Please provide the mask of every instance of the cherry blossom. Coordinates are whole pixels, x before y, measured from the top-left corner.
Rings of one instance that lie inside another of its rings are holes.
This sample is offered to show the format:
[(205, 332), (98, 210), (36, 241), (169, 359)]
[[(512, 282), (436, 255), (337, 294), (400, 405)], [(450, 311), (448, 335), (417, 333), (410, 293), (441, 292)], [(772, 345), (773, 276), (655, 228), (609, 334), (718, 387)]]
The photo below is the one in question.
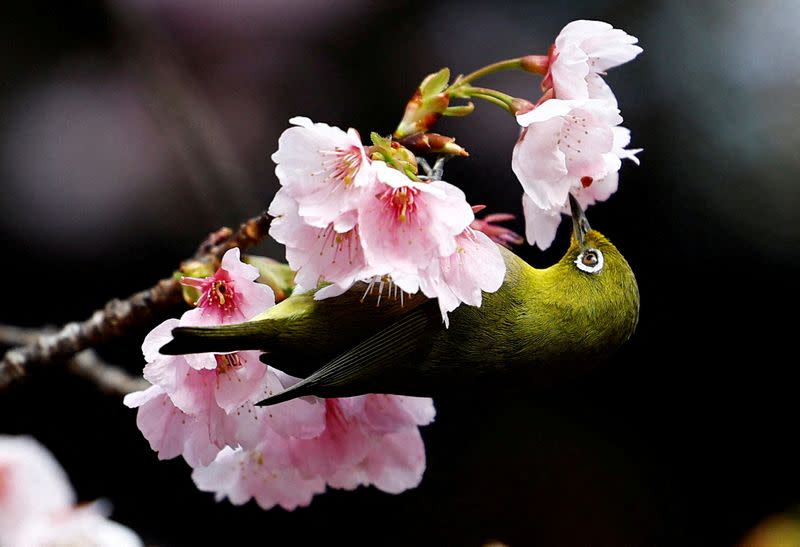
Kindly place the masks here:
[(228, 447), (221, 451), (214, 461), (207, 466), (195, 469), (191, 475), (199, 490), (215, 493), (217, 501), (227, 498), (235, 505), (241, 505), (253, 498), (263, 510), (269, 509), (277, 505), (287, 510), (292, 510), (300, 506), (307, 506), (314, 495), (325, 491), (325, 480), (319, 476), (304, 477), (292, 461), (289, 449), (289, 441), (273, 433), (266, 432), (262, 443), (250, 450)]
[(359, 210), (360, 233), (366, 259), (372, 270), (379, 275), (390, 275), (399, 287), (409, 293), (417, 292), (419, 285), (419, 275), (433, 260), (451, 255), (456, 249), (456, 238), (475, 218), (462, 190), (444, 181), (414, 182), (402, 173), (383, 164), (376, 167), (378, 180), (374, 188), (373, 197), (363, 203)]
[[(526, 223), (526, 238), (531, 245), (536, 245), (545, 250), (552, 244), (563, 215), (570, 215), (568, 200), (556, 206), (540, 207), (527, 193), (523, 193), (523, 207)], [(617, 190), (618, 182), (618, 170), (612, 170), (606, 176), (587, 185), (573, 185), (570, 190), (584, 209), (600, 201), (605, 201)], [(624, 149), (630, 143), (630, 133), (626, 128), (618, 127), (612, 127), (613, 138), (611, 154), (616, 158), (629, 159), (639, 165), (639, 161), (636, 155), (642, 149)]]
[(498, 247), (487, 235), (479, 231), (468, 228), (456, 238), (457, 248), (455, 252), (434, 262), (422, 279), (421, 289), (428, 297), (437, 299), (445, 324), (449, 324), (448, 314), (462, 303), (473, 306), (480, 306), (482, 302), (482, 291), (493, 292), (499, 289), (505, 277), (506, 270), (505, 263)]
[(578, 20), (567, 24), (558, 35), (551, 51), (549, 69), (543, 84), (544, 89), (552, 87), (556, 99), (605, 99), (616, 105), (616, 100), (613, 93), (600, 76), (608, 70), (632, 60), (642, 52), (642, 48), (636, 45), (638, 39), (602, 21)]
[(13, 542), (8, 544), (20, 547), (86, 546), (97, 547), (141, 547), (143, 544), (139, 537), (130, 529), (109, 519), (101, 504), (94, 504), (73, 508), (57, 513), (46, 515), (37, 515), (22, 522)]
[[(167, 383), (157, 384), (144, 391), (127, 395), (124, 402), (129, 407), (138, 408), (137, 425), (160, 459), (169, 459), (182, 455), (191, 467), (207, 466), (225, 446), (252, 448), (259, 444), (269, 431), (276, 431), (302, 438), (318, 435), (324, 426), (324, 406), (315, 400), (297, 399), (270, 409), (254, 406), (257, 402), (292, 385), (277, 373), (258, 361), (258, 352), (239, 352), (234, 354), (216, 355), (221, 364), (214, 370), (195, 370), (171, 356), (156, 368), (174, 367), (180, 376), (170, 389)], [(152, 381), (158, 382), (160, 377), (151, 375)]]
[(110, 511), (106, 504), (95, 503), (76, 507), (76, 497), (65, 473), (53, 456), (40, 444), (32, 438), (0, 436), (0, 544), (21, 547), (44, 547), (54, 545), (91, 545), (99, 547), (140, 547), (142, 543), (135, 533), (125, 527), (106, 518)]
[(512, 168), (520, 181), (525, 191), (535, 203), (544, 208), (564, 203), (571, 187), (581, 185), (587, 185), (606, 176), (608, 172), (619, 168), (619, 157), (611, 152), (614, 138), (612, 128), (622, 122), (618, 110), (605, 102), (597, 100), (571, 101), (550, 99), (531, 111), (517, 116), (517, 121), (523, 128), (521, 135), (514, 148), (512, 159)]
[[(416, 293), (422, 283), (430, 286), (435, 282), (422, 276), (439, 275), (430, 265), (454, 254), (458, 247), (456, 238), (476, 219), (462, 191), (442, 180), (417, 180), (403, 165), (413, 170), (413, 158), (408, 150), (378, 141), (372, 149), (374, 159), (368, 159), (355, 130), (347, 132), (322, 124), (314, 124), (306, 118), (293, 118), (295, 126), (285, 131), (281, 138), (278, 152), (273, 157), (282, 187), (271, 203), (269, 213), (275, 217), (270, 228), (270, 236), (286, 246), (286, 260), (296, 273), (297, 290), (316, 290), (315, 299), (338, 296), (357, 282), (388, 279), (406, 293)], [(506, 238), (514, 233), (509, 230), (502, 232)], [(502, 260), (495, 260), (495, 266), (502, 267)], [(446, 283), (440, 275), (436, 284)]]
[(429, 424), (435, 416), (432, 400), (424, 398), (374, 394), (357, 397), (325, 400), (325, 429), (318, 435), (303, 439), (267, 431), (262, 443), (252, 449), (224, 448), (210, 465), (194, 469), (193, 478), (199, 489), (215, 493), (218, 500), (225, 498), (238, 505), (253, 499), (264, 509), (277, 505), (289, 510), (309, 504), (313, 496), (324, 491), (326, 487), (352, 489), (362, 485), (373, 485), (386, 492), (397, 493), (416, 486), (420, 481), (425, 468), (424, 445), (417, 426)]
[[(259, 351), (244, 351), (225, 355), (210, 355), (216, 366), (212, 369), (197, 370), (190, 365), (185, 356), (167, 356), (159, 355), (145, 365), (143, 373), (146, 380), (163, 388), (178, 407), (186, 412), (195, 413), (206, 404), (210, 394), (214, 405), (229, 413), (262, 391), (261, 384), (268, 367), (259, 361)], [(143, 354), (148, 355), (154, 343), (161, 343), (160, 332), (169, 331), (181, 324), (178, 320), (170, 319), (157, 326), (145, 339), (143, 346)], [(200, 384), (207, 384), (207, 388), (200, 389)]]
[[(418, 292), (421, 283), (432, 284), (422, 279), (423, 275), (433, 275), (429, 265), (452, 255), (458, 250), (457, 238), (474, 220), (474, 215), (461, 190), (444, 181), (416, 181), (378, 159), (370, 164), (374, 179), (369, 187), (369, 195), (359, 203), (357, 209), (342, 214), (347, 220), (342, 222), (348, 229), (340, 232), (333, 221), (324, 227), (313, 226), (301, 215), (299, 202), (292, 198), (286, 185), (276, 194), (269, 211), (274, 217), (269, 233), (278, 241), (285, 244), (287, 261), (296, 272), (296, 282), (301, 289), (314, 289), (323, 283), (328, 283), (314, 294), (316, 299), (338, 296), (358, 281), (367, 281), (376, 277), (389, 277), (398, 287), (409, 293)], [(498, 253), (494, 266), (504, 267)], [(446, 282), (440, 277), (439, 284)]]
[(314, 123), (306, 117), (296, 117), (289, 120), (295, 126), (286, 130), (279, 139), (279, 149), (271, 156), (276, 165), (276, 175), (288, 195), (297, 202), (299, 213), (310, 226), (324, 229), (333, 224), (337, 232), (345, 232), (351, 229), (354, 217), (346, 214), (357, 207), (364, 194), (363, 190), (371, 184), (373, 177), (369, 160), (357, 132), (353, 128), (346, 131), (321, 123)]
[[(605, 101), (591, 99), (579, 101), (550, 99), (528, 112), (516, 117), (523, 130), (512, 155), (512, 168), (522, 184), (527, 198), (524, 202), (528, 240), (544, 248), (549, 247), (558, 224), (559, 213), (565, 211), (568, 193), (585, 194), (587, 198), (596, 194), (603, 199), (608, 198), (603, 193), (615, 179), (623, 158), (639, 162), (634, 155), (641, 150), (625, 150), (630, 139), (628, 130), (617, 125), (622, 121), (617, 108)], [(599, 185), (597, 190), (586, 190), (595, 184)]]
[(186, 312), (182, 318), (182, 325), (202, 326), (242, 322), (250, 319), (265, 309), (274, 305), (274, 294), (268, 286), (254, 282), (259, 276), (258, 269), (241, 261), (239, 248), (232, 248), (226, 252), (222, 259), (220, 268), (211, 276), (203, 278), (184, 277), (180, 280), (182, 284), (197, 288), (201, 293), (195, 308)]
[(3, 539), (10, 530), (14, 529), (17, 523), (30, 515), (40, 513), (46, 514), (72, 506), (75, 502), (75, 496), (66, 474), (52, 454), (31, 437), (18, 437), (0, 436), (0, 544), (11, 543)]
[(182, 411), (174, 405), (166, 392), (158, 386), (153, 386), (144, 391), (132, 393), (125, 397), (124, 404), (131, 408), (138, 408), (136, 424), (145, 438), (161, 460), (171, 459), (181, 455), (191, 467), (206, 465), (211, 462), (221, 449), (208, 426), (204, 426), (198, 418)]
[[(300, 438), (319, 434), (324, 426), (324, 409), (321, 404), (300, 399), (271, 410), (255, 406), (257, 402), (287, 387), (292, 379), (280, 376), (261, 362), (257, 351), (245, 351), (221, 355), (207, 353), (181, 356), (162, 356), (157, 350), (171, 339), (171, 330), (178, 326), (191, 326), (215, 321), (223, 325), (233, 316), (249, 319), (274, 305), (274, 296), (270, 287), (255, 282), (258, 271), (240, 261), (238, 248), (225, 253), (220, 269), (211, 277), (192, 280), (193, 285), (203, 289), (197, 309), (186, 312), (180, 320), (170, 319), (155, 327), (144, 340), (142, 350), (147, 363), (142, 374), (153, 386), (145, 391), (129, 394), (124, 401), (127, 406), (138, 409), (137, 425), (161, 460), (181, 456), (193, 467), (209, 465), (225, 446), (251, 448), (260, 444), (267, 430), (288, 431)], [(225, 314), (218, 312), (230, 302)]]
[[(315, 288), (322, 282), (331, 284), (319, 290), (315, 296), (321, 298), (338, 295), (345, 291), (357, 281), (371, 276), (365, 259), (360, 237), (360, 229), (356, 220), (345, 222), (352, 227), (344, 232), (336, 232), (333, 222), (324, 228), (318, 228), (309, 224), (300, 216), (297, 202), (290, 197), (284, 189), (280, 189), (270, 205), (269, 214), (275, 217), (270, 228), (270, 235), (277, 241), (286, 245), (286, 259), (292, 269), (296, 271), (295, 281), (301, 290)], [(350, 212), (349, 216), (357, 217), (356, 212)]]
[(390, 395), (371, 394), (357, 397), (326, 400), (326, 429), (317, 439), (293, 440), (291, 447), (295, 463), (306, 476), (323, 476), (331, 487), (352, 489), (360, 485), (372, 484), (384, 491), (395, 493), (416, 486), (420, 480), (425, 467), (424, 445), (419, 434), (418, 426), (426, 425), (433, 420), (435, 413), (431, 399)]

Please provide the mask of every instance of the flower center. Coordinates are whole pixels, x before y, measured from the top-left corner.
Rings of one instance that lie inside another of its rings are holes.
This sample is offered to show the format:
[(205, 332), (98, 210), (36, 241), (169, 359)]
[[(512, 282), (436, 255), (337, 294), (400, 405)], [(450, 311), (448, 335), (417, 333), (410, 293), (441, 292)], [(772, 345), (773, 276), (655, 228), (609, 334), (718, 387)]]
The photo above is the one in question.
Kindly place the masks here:
[(338, 147), (334, 150), (322, 154), (333, 156), (322, 162), (328, 174), (328, 180), (335, 182), (342, 182), (348, 189), (352, 184), (362, 164), (362, 155), (357, 147), (353, 146), (343, 149)]
[(587, 124), (587, 118), (570, 114), (564, 117), (564, 122), (558, 143), (569, 161), (571, 155), (580, 154), (584, 138), (589, 135)]
[(219, 273), (212, 277), (196, 280), (189, 278), (184, 278), (183, 283), (200, 289), (202, 293), (196, 304), (198, 308), (207, 310), (212, 309), (218, 313), (223, 317), (232, 317), (238, 308), (238, 296), (236, 292), (234, 282), (229, 279), (220, 278)]
[(223, 355), (217, 354), (214, 355), (217, 365), (217, 372), (223, 374), (229, 372), (230, 370), (238, 368), (242, 366), (241, 356), (237, 353)]
[(410, 220), (417, 210), (416, 197), (420, 191), (419, 189), (404, 186), (399, 188), (392, 188), (385, 191), (380, 197), (384, 202), (384, 205), (391, 216), (399, 222), (404, 223)]
[(210, 283), (198, 303), (199, 307), (205, 307), (212, 306), (221, 310), (231, 312), (236, 309), (235, 297), (236, 295), (233, 283), (225, 280), (215, 280)]
[(355, 253), (360, 247), (358, 228), (357, 226), (347, 232), (341, 233), (335, 231), (331, 223), (327, 228), (320, 230), (318, 238), (324, 242), (319, 253), (321, 257), (328, 248), (333, 250), (332, 264), (336, 264), (340, 254), (346, 257), (348, 264), (352, 265), (357, 258)]

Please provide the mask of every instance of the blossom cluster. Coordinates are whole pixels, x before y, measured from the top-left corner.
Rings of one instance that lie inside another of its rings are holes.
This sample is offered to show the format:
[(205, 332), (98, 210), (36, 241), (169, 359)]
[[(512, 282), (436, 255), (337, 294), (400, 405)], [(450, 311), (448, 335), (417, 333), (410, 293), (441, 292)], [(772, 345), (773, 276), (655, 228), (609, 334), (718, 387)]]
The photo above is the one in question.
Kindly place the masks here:
[(108, 509), (102, 502), (76, 506), (76, 496), (64, 471), (50, 452), (31, 437), (0, 436), (0, 545), (19, 547), (43, 547), (55, 545), (91, 545), (97, 547), (141, 547), (142, 543), (135, 533), (120, 524), (107, 519)]
[(161, 355), (157, 350), (171, 339), (170, 331), (177, 326), (218, 325), (247, 321), (275, 304), (271, 288), (257, 282), (258, 270), (241, 261), (238, 248), (229, 250), (223, 258), (219, 271), (207, 278), (184, 278), (183, 283), (200, 290), (197, 307), (184, 313), (180, 319), (169, 319), (157, 327), (145, 338), (142, 348), (147, 363), (143, 375), (153, 385), (144, 391), (127, 395), (125, 405), (138, 408), (137, 425), (161, 460), (182, 456), (193, 469), (193, 478), (198, 488), (240, 505), (253, 498), (264, 510), (277, 505), (289, 510), (309, 504), (313, 496), (329, 487), (350, 489), (371, 484), (384, 491), (396, 493), (417, 485), (425, 468), (425, 451), (418, 427), (432, 422), (435, 412), (431, 399), (376, 394), (325, 400), (307, 397), (264, 408), (254, 404), (294, 384), (298, 380), (260, 362), (257, 350), (225, 354)]
[(606, 199), (616, 191), (621, 160), (629, 159), (639, 164), (636, 155), (641, 149), (625, 149), (630, 141), (630, 132), (620, 125), (622, 121), (615, 96), (602, 77), (607, 70), (634, 59), (642, 50), (636, 43), (636, 38), (604, 22), (581, 20), (567, 24), (559, 34), (548, 55), (547, 72), (542, 83), (544, 94), (534, 107), (518, 111), (516, 118), (522, 129), (512, 155), (512, 168), (523, 186), (523, 207), (526, 223), (526, 236), (529, 242), (545, 250), (552, 243), (562, 214), (569, 214), (568, 196), (571, 192), (584, 208)]
[(311, 290), (327, 282), (314, 296), (319, 299), (339, 295), (357, 282), (387, 277), (403, 291), (412, 294), (421, 290), (429, 298), (438, 298), (444, 321), (448, 322), (447, 314), (460, 304), (481, 305), (481, 291), (493, 292), (499, 288), (505, 276), (505, 264), (497, 247), (487, 235), (470, 227), (475, 218), (463, 192), (451, 183), (414, 176), (386, 162), (392, 158), (373, 158), (362, 143), (358, 133), (352, 129), (347, 131), (298, 116), (289, 121), (295, 125), (281, 134), (278, 151), (272, 157), (277, 165), (276, 174), (282, 186), (268, 210), (274, 218), (269, 235), (286, 246), (286, 259), (296, 273), (298, 286)]
[[(507, 269), (499, 246), (519, 243), (521, 239), (512, 230), (494, 224), (514, 217), (496, 213), (478, 221), (462, 190), (444, 180), (436, 168), (420, 175), (412, 142), (430, 142), (426, 126), (441, 115), (466, 115), (473, 106), (448, 107), (450, 98), (483, 97), (506, 106), (522, 129), (512, 155), (512, 168), (522, 185), (527, 240), (543, 249), (551, 245), (563, 213), (569, 214), (569, 196), (573, 194), (584, 208), (615, 193), (622, 159), (637, 161), (638, 149), (628, 149), (630, 133), (622, 124), (616, 97), (603, 79), (604, 71), (634, 59), (642, 50), (634, 37), (599, 21), (575, 21), (564, 27), (547, 55), (518, 58), (517, 66), (542, 74), (542, 97), (534, 103), (491, 90), (469, 87), (470, 78), (488, 73), (481, 69), (448, 85), (447, 68), (425, 79), (409, 105), (409, 135), (399, 130), (390, 139), (373, 134), (368, 146), (354, 129), (345, 130), (299, 116), (291, 119), (272, 157), (281, 186), (270, 205), (270, 236), (286, 246), (286, 259), (295, 274), (296, 291), (313, 290), (315, 299), (337, 297), (358, 283), (389, 282), (409, 295), (419, 292), (437, 301), (446, 327), (449, 313), (461, 305), (481, 306), (483, 293), (500, 289)], [(219, 271), (206, 278), (184, 278), (182, 282), (200, 293), (195, 308), (156, 327), (144, 340), (145, 377), (153, 386), (125, 398), (126, 405), (138, 408), (137, 425), (162, 460), (182, 456), (193, 469), (195, 485), (239, 505), (253, 498), (263, 509), (278, 505), (290, 510), (307, 504), (327, 487), (349, 489), (368, 484), (393, 494), (417, 485), (425, 468), (425, 451), (418, 427), (432, 422), (435, 412), (431, 399), (371, 394), (349, 398), (300, 398), (266, 408), (256, 404), (300, 381), (260, 361), (258, 351), (170, 356), (158, 353), (176, 326), (222, 325), (250, 320), (276, 303), (271, 288), (257, 282), (258, 270), (242, 262), (237, 248), (225, 254)], [(452, 138), (429, 134), (452, 146), (437, 149), (442, 155), (456, 149)]]

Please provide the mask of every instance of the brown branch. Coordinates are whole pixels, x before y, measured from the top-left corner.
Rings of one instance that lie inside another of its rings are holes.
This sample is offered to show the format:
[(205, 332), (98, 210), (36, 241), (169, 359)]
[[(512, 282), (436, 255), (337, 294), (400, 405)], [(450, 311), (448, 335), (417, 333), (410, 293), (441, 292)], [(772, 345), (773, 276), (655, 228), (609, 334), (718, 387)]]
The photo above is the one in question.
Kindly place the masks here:
[(25, 328), (0, 324), (0, 345), (9, 346), (18, 346), (33, 343), (39, 337), (46, 334), (52, 334), (56, 330), (52, 327), (46, 327), (38, 329)]
[[(114, 339), (133, 327), (151, 325), (165, 312), (179, 305), (183, 300), (181, 288), (177, 278), (164, 278), (151, 288), (136, 293), (125, 299), (114, 299), (108, 302), (103, 309), (95, 312), (85, 321), (68, 323), (56, 332), (25, 338), (31, 332), (24, 329), (17, 329), (18, 341), (27, 341), (25, 345), (9, 350), (0, 362), (0, 390), (25, 374), (25, 369), (30, 366), (63, 363), (79, 352)], [(194, 269), (200, 264), (206, 265), (213, 270), (217, 268), (225, 252), (234, 247), (247, 248), (260, 242), (268, 231), (269, 218), (265, 212), (248, 220), (235, 232), (228, 228), (223, 228), (211, 234), (199, 247), (193, 258), (182, 263), (181, 269)]]
[[(75, 355), (68, 363), (67, 367), (70, 371), (91, 381), (99, 387), (103, 392), (116, 395), (124, 395), (131, 392), (147, 389), (150, 385), (141, 378), (132, 376), (125, 370), (105, 362), (90, 348)], [(0, 345), (11, 346), (30, 344), (35, 343), (40, 337), (52, 335), (56, 330), (51, 327), (40, 329), (30, 329), (0, 324)]]
[(99, 387), (101, 391), (108, 394), (122, 396), (132, 392), (145, 390), (151, 385), (142, 378), (133, 376), (123, 369), (105, 362), (90, 348), (75, 355), (68, 363), (67, 367), (69, 371), (90, 381)]

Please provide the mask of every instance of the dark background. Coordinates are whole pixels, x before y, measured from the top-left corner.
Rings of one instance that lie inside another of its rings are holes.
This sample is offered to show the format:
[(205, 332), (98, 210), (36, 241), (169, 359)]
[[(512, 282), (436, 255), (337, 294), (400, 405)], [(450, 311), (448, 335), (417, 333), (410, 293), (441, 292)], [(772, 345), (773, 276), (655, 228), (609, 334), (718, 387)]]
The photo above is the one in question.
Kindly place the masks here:
[[(116, 0), (112, 2), (7, 2), (0, 29), (5, 44), (0, 55), (0, 225), (5, 278), (0, 321), (29, 327), (84, 318), (111, 297), (125, 296), (168, 274), (209, 231), (263, 210), (278, 187), (269, 156), (292, 115), (386, 134), (396, 126), (407, 98), (424, 74), (444, 66), (461, 73), (493, 61), (528, 53), (543, 53), (564, 23), (577, 18), (604, 19), (640, 38), (645, 54), (608, 75), (643, 165), (624, 164), (619, 193), (587, 212), (592, 225), (608, 235), (627, 257), (639, 280), (642, 302), (639, 331), (610, 364), (571, 384), (509, 393), (471, 393), (437, 401), (438, 420), (424, 430), (429, 464), (421, 487), (395, 497), (370, 489), (328, 492), (296, 512), (231, 506), (195, 489), (184, 461), (158, 462), (135, 426), (135, 412), (78, 379), (55, 370), (39, 370), (0, 396), (0, 432), (32, 434), (49, 447), (65, 467), (83, 501), (105, 496), (114, 504), (114, 518), (138, 531), (147, 543), (166, 546), (232, 543), (249, 538), (273, 545), (310, 543), (479, 545), (492, 538), (514, 545), (732, 545), (764, 518), (800, 503), (800, 471), (797, 464), (797, 275), (800, 268), (798, 117), (800, 113), (800, 4), (792, 0), (680, 2), (389, 2)], [(455, 135), (473, 156), (448, 164), (447, 179), (464, 188), (471, 202), (520, 214), (520, 188), (509, 166), (516, 125), (500, 110), (481, 103), (471, 118), (446, 120), (436, 129)], [(102, 351), (105, 358), (139, 371), (141, 331)], [(486, 80), (489, 85), (535, 100), (538, 80), (516, 72)], [(553, 248), (545, 254), (526, 246), (517, 251), (536, 266), (555, 262), (566, 245), (566, 222)], [(280, 258), (281, 250), (273, 242), (259, 250)]]

